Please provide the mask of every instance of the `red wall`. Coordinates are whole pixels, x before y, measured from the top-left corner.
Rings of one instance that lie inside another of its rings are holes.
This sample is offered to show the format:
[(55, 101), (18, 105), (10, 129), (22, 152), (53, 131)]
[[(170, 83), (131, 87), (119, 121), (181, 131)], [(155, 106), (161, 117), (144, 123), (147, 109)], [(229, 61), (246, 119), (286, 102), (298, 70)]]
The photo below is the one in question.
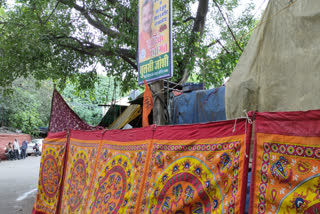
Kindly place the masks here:
[(19, 143), (20, 147), (21, 146), (23, 141), (26, 140), (29, 142), (31, 141), (31, 136), (27, 134), (0, 134), (0, 159), (5, 159), (5, 147), (9, 142), (13, 143), (15, 139), (17, 139)]

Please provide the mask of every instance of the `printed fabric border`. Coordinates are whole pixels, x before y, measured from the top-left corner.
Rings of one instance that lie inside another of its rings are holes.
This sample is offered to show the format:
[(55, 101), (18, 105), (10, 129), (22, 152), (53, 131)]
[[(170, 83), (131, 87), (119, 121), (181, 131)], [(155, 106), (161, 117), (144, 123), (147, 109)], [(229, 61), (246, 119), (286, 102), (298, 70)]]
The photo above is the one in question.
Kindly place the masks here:
[[(160, 126), (156, 127), (153, 140), (153, 144), (148, 171), (146, 175), (146, 179), (142, 201), (139, 213), (165, 213), (169, 212), (176, 213), (244, 213), (246, 192), (248, 165), (248, 154), (250, 150), (251, 124), (245, 119), (234, 120), (202, 124), (171, 126)], [(243, 200), (236, 200), (241, 197)]]
[[(152, 213), (172, 211), (200, 212), (207, 213), (244, 213), (247, 181), (248, 163), (248, 155), (250, 150), (251, 126), (247, 119), (240, 119), (212, 123), (172, 126), (151, 126), (144, 128), (125, 130), (111, 130), (81, 131), (71, 130), (64, 151), (62, 177), (57, 207), (46, 213), (90, 213), (98, 211), (116, 213)], [(167, 192), (171, 192), (175, 198), (168, 199)], [(50, 137), (59, 136), (51, 133)]]
[(64, 170), (66, 150), (67, 149), (68, 135), (66, 132), (61, 132), (57, 133), (49, 133), (48, 137), (43, 140), (41, 162), (39, 176), (38, 189), (37, 194), (32, 213), (35, 214), (51, 214), (56, 213), (59, 206), (60, 200), (61, 188), (63, 183), (64, 177)]
[(320, 197), (319, 193), (320, 185), (320, 173), (319, 169), (320, 161), (320, 110), (312, 110), (310, 111), (282, 112), (267, 112), (255, 114), (255, 135), (253, 163), (253, 168), (251, 180), (250, 199), (249, 213), (257, 213), (261, 214), (266, 213), (319, 213), (320, 209)]

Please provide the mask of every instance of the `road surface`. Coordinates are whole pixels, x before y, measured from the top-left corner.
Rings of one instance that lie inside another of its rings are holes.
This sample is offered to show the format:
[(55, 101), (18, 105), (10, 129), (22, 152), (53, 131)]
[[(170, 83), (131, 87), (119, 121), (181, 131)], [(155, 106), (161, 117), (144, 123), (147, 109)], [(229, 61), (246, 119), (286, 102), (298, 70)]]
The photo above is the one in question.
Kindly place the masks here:
[(40, 157), (30, 156), (23, 160), (5, 161), (0, 161), (0, 214), (31, 214), (37, 191), (37, 186), (39, 174), (40, 162)]

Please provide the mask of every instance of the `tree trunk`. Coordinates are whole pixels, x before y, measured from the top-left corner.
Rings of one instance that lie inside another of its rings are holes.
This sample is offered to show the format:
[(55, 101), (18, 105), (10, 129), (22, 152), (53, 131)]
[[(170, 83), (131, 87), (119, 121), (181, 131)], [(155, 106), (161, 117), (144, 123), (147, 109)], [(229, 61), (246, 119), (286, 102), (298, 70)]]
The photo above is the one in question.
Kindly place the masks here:
[(153, 98), (154, 103), (153, 110), (153, 124), (160, 125), (165, 125), (164, 108), (164, 81), (162, 80), (158, 81), (157, 81), (152, 84)]

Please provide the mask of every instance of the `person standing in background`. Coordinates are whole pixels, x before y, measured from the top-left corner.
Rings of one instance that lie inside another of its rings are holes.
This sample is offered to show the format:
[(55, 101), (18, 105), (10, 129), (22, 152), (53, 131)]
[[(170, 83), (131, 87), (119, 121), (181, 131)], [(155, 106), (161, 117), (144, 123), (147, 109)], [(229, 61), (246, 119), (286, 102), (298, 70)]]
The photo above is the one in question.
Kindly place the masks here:
[(26, 158), (26, 152), (28, 144), (29, 143), (25, 140), (24, 140), (21, 147), (21, 158), (24, 159)]
[(17, 159), (20, 160), (20, 147), (18, 142), (16, 138), (13, 144), (14, 150), (14, 159), (17, 160)]

